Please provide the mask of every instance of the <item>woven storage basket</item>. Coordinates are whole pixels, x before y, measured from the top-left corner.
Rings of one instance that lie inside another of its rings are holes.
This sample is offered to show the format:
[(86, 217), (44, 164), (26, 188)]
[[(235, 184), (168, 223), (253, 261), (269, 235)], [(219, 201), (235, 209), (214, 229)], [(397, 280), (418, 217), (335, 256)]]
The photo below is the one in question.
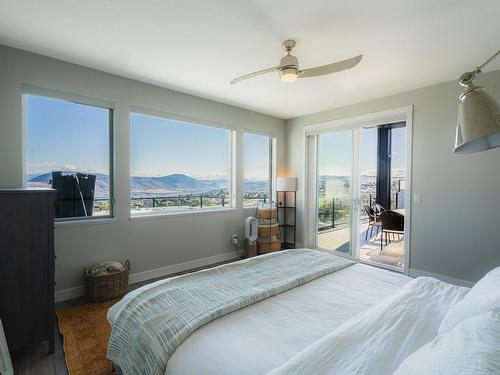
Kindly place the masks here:
[(257, 218), (268, 219), (277, 219), (278, 215), (277, 207), (269, 206), (259, 206), (257, 209)]
[(268, 219), (258, 218), (258, 222), (259, 226), (264, 225), (268, 226), (276, 224), (279, 224), (277, 218), (272, 219)]
[(130, 265), (129, 260), (127, 260), (122, 271), (96, 276), (89, 275), (87, 269), (84, 267), (85, 291), (86, 300), (90, 302), (101, 302), (119, 297), (125, 294), (128, 284)]
[(248, 240), (246, 240), (245, 246), (246, 252), (245, 256), (248, 258), (256, 256), (258, 253), (258, 245), (256, 241), (252, 242)]
[(281, 239), (279, 238), (274, 238), (274, 237), (270, 239), (266, 238), (262, 239), (258, 239), (258, 248), (259, 254), (261, 254), (278, 251), (281, 249)]
[(278, 236), (280, 233), (279, 226), (278, 222), (274, 224), (267, 224), (259, 225), (258, 230), (258, 236), (261, 237), (265, 237)]

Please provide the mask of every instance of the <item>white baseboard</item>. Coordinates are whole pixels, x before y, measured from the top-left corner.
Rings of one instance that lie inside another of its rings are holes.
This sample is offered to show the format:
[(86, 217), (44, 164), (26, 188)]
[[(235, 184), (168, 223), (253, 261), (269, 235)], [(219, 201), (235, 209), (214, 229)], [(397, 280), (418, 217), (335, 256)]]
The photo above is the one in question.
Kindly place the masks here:
[(409, 276), (414, 278), (419, 276), (430, 277), (435, 278), (448, 283), (461, 286), (470, 287), (474, 286), (474, 282), (464, 280), (443, 275), (435, 273), (420, 270), (411, 268), (409, 270)]
[[(220, 262), (231, 260), (237, 260), (234, 250), (232, 251), (212, 256), (203, 258), (163, 267), (155, 269), (132, 274), (129, 275), (129, 284), (133, 284), (169, 275), (174, 273), (181, 272), (196, 268), (201, 267)], [(85, 294), (85, 289), (83, 285), (76, 287), (59, 290), (55, 292), (55, 302), (59, 302), (80, 297)]]
[(236, 259), (235, 251), (234, 251), (194, 260), (160, 268), (132, 274), (129, 277), (129, 284), (134, 284), (140, 282), (145, 281), (175, 273), (185, 271), (196, 268), (201, 267), (220, 262)]
[(55, 291), (55, 303), (76, 298), (83, 296), (85, 293), (85, 287), (83, 286), (79, 286), (77, 287), (69, 288)]

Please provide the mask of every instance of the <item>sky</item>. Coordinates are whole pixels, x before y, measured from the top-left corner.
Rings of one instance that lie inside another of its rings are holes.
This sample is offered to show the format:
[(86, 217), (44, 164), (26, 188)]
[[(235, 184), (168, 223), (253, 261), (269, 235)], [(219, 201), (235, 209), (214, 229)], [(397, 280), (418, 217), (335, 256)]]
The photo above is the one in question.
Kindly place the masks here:
[[(134, 113), (131, 116), (131, 174), (137, 176), (162, 176), (175, 173), (180, 173), (203, 179), (226, 178), (230, 175), (231, 131), (226, 129), (196, 125), (184, 122)], [(268, 179), (269, 151), (269, 138), (263, 136), (246, 133), (244, 137), (244, 179)]]
[[(59, 170), (65, 170), (109, 174), (109, 110), (40, 96), (28, 95), (26, 99), (27, 109), (27, 136), (28, 174), (39, 174)], [(231, 131), (226, 129), (197, 125), (174, 120), (132, 113), (130, 121), (131, 159), (131, 176), (164, 176), (176, 173), (186, 174), (197, 178), (214, 179), (226, 178), (230, 175), (231, 165)], [(245, 178), (259, 179), (268, 177), (269, 149), (269, 138), (261, 136), (246, 134), (245, 139), (245, 155), (244, 164)]]
[(318, 140), (318, 171), (319, 175), (348, 176), (352, 174), (352, 131), (347, 130), (345, 131), (341, 131), (319, 135)]
[[(352, 130), (345, 130), (332, 133), (320, 134), (318, 142), (318, 169), (320, 175), (345, 176), (351, 175), (352, 171)], [(361, 175), (366, 175), (375, 176), (377, 169), (377, 128), (361, 128), (360, 133), (360, 151), (359, 162)], [(397, 170), (404, 170), (406, 161), (406, 128), (397, 128), (392, 130), (391, 153), (391, 166), (392, 174), (395, 175)]]
[(391, 129), (391, 134), (392, 138), (391, 143), (391, 172), (392, 176), (396, 176), (396, 170), (397, 170), (404, 175), (406, 175), (406, 127), (399, 128)]
[(265, 136), (247, 133), (244, 134), (244, 154), (243, 158), (244, 166), (244, 179), (263, 180), (269, 179), (270, 145), (270, 138)]
[(29, 95), (26, 98), (27, 110), (26, 117), (28, 174), (45, 173), (54, 170), (79, 170), (85, 172), (109, 173), (109, 110), (95, 107), (72, 103), (65, 101)]
[[(360, 132), (360, 165), (361, 175), (376, 176), (377, 166), (376, 160), (377, 156), (377, 128), (362, 128)], [(395, 128), (391, 130), (391, 174), (395, 176), (401, 173), (405, 169), (406, 159), (406, 130), (405, 126), (400, 128)]]
[(133, 113), (131, 117), (131, 176), (163, 176), (176, 173), (180, 173), (199, 178), (226, 178), (230, 175), (231, 147), (231, 130), (197, 125), (179, 121)]

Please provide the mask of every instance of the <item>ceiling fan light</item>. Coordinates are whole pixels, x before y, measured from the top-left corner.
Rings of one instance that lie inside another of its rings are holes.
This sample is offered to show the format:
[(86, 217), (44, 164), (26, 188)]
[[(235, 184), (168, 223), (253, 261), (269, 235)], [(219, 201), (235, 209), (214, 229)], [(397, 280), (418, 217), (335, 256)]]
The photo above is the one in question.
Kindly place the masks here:
[(298, 69), (296, 68), (291, 67), (289, 68), (285, 68), (281, 69), (279, 73), (281, 81), (286, 83), (290, 83), (296, 81), (298, 77)]

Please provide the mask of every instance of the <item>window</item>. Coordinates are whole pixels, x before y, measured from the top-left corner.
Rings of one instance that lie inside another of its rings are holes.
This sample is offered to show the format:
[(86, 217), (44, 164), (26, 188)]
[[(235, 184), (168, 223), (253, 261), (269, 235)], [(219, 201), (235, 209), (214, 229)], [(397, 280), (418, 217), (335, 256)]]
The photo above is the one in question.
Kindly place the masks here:
[(131, 190), (130, 205), (132, 215), (145, 215), (232, 207), (232, 147), (233, 131), (226, 129), (213, 127), (160, 117), (136, 113), (131, 113)]
[(259, 201), (269, 202), (272, 192), (272, 184), (271, 184), (273, 173), (273, 148), (274, 140), (270, 137), (249, 133), (244, 133), (244, 140), (243, 195), (243, 203), (244, 207), (251, 207), (256, 206)]
[(112, 216), (111, 150), (111, 137), (113, 113), (111, 109), (76, 103), (58, 99), (28, 94), (25, 98), (25, 108), (27, 140), (27, 187), (56, 188), (56, 218), (63, 219), (106, 217)]

